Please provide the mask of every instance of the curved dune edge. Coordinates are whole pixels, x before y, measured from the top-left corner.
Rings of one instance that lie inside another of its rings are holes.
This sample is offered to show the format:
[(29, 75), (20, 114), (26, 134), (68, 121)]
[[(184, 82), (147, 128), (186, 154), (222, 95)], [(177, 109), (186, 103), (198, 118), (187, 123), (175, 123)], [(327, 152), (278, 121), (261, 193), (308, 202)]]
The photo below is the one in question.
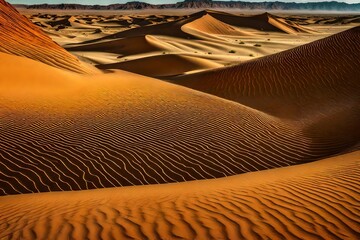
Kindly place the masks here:
[(153, 56), (145, 57), (124, 62), (105, 64), (96, 65), (97, 68), (102, 69), (120, 69), (126, 71), (132, 72), (147, 76), (154, 77), (160, 77), (177, 75), (186, 73), (187, 72), (195, 70), (200, 70), (218, 68), (223, 66), (212, 61), (198, 57), (182, 55), (180, 54), (165, 54), (161, 55), (157, 55)]
[(283, 239), (356, 239), (360, 233), (360, 214), (359, 210), (360, 192), (358, 185), (360, 178), (360, 151), (302, 165), (245, 174), (221, 179), (197, 181), (185, 183), (104, 189), (74, 192), (42, 193), (0, 197), (0, 238), (15, 239), (21, 238), (30, 239), (178, 239)]
[(113, 40), (111, 40), (89, 44), (72, 44), (67, 46), (66, 49), (70, 51), (86, 51), (103, 52), (107, 52), (121, 54), (125, 56), (129, 55), (146, 53), (151, 52), (159, 51), (164, 49), (157, 45), (153, 44), (151, 40), (151, 36), (144, 36), (124, 38)]
[(97, 70), (81, 62), (74, 56), (69, 53), (54, 42), (39, 28), (33, 24), (25, 17), (20, 14), (14, 7), (2, 0), (0, 0), (0, 52), (12, 54), (25, 57), (39, 61), (55, 67), (79, 73), (95, 73)]

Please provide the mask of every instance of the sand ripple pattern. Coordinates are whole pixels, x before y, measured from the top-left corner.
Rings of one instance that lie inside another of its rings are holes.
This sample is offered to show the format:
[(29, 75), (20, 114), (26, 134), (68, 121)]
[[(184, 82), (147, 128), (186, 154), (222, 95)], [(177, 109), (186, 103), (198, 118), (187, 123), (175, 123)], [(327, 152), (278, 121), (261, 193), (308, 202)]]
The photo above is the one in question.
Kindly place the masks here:
[(90, 69), (82, 65), (78, 59), (66, 51), (57, 44), (39, 28), (30, 22), (26, 17), (21, 15), (17, 10), (3, 0), (0, 0), (0, 52), (22, 56), (36, 60), (58, 68), (69, 70), (74, 72), (83, 73), (90, 72)]
[[(344, 150), (349, 146), (342, 141), (333, 142), (326, 138), (319, 142), (307, 137), (298, 126), (283, 123), (277, 119), (252, 109), (199, 93), (189, 95), (190, 90), (182, 89), (168, 84), (156, 81), (160, 86), (147, 90), (149, 94), (160, 91), (151, 99), (138, 93), (135, 102), (133, 93), (127, 92), (130, 97), (115, 88), (116, 94), (111, 95), (108, 89), (99, 90), (107, 94), (99, 96), (83, 93), (85, 101), (97, 97), (97, 102), (109, 96), (111, 100), (107, 107), (93, 112), (85, 113), (86, 106), (75, 112), (77, 116), (52, 113), (50, 102), (41, 104), (41, 111), (13, 110), (0, 109), (0, 195), (38, 192), (87, 189), (121, 186), (154, 184), (216, 178), (242, 173), (286, 166), (312, 161)], [(90, 101), (88, 109), (94, 104)], [(153, 81), (146, 78), (147, 83)]]
[(360, 83), (359, 79), (360, 73), (360, 46), (357, 42), (360, 38), (360, 27), (356, 27), (334, 35), (299, 47), (227, 68), (216, 69), (181, 77), (172, 82), (237, 102), (277, 116), (299, 120), (299, 118), (308, 117), (337, 105), (356, 105), (359, 113), (358, 105), (360, 98)]
[(247, 174), (230, 178), (159, 186), (151, 186), (96, 190), (67, 193), (50, 193), (31, 195), (1, 197), (0, 238), (11, 239), (211, 239), (358, 239), (360, 232), (360, 192), (358, 185), (360, 180), (359, 153), (349, 154), (347, 158), (340, 157), (299, 166)]

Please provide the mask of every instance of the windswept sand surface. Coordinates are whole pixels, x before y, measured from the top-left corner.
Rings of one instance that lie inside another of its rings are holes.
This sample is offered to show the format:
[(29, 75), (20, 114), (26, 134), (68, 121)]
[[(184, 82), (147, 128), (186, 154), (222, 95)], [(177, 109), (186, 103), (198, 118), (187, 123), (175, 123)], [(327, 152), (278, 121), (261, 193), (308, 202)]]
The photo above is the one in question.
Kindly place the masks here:
[(240, 103), (273, 115), (298, 120), (302, 118), (308, 118), (321, 112), (332, 112), (335, 116), (340, 104), (354, 110), (352, 113), (357, 121), (359, 117), (359, 110), (358, 105), (360, 97), (359, 87), (360, 63), (360, 46), (357, 42), (360, 38), (360, 27), (356, 27), (329, 37), (285, 51), (231, 67), (205, 71), (198, 73), (185, 75), (174, 78), (172, 82)]
[(124, 72), (113, 74), (93, 76), (83, 76), (59, 70), (38, 62), (1, 53), (0, 58), (5, 64), (1, 65), (0, 69), (3, 74), (11, 77), (0, 80), (2, 101), (1, 132), (2, 140), (0, 154), (2, 158), (1, 177), (2, 181), (1, 188), (2, 195), (10, 194), (62, 190), (73, 190), (130, 185), (154, 184), (228, 176), (240, 173), (297, 164), (312, 161), (347, 149), (353, 146), (350, 135), (342, 136), (337, 142), (330, 136), (314, 136), (303, 131), (307, 127), (300, 124), (288, 122), (248, 107), (206, 94), (153, 79)]
[(245, 174), (227, 178), (166, 185), (104, 189), (76, 192), (49, 193), (1, 197), (2, 220), (0, 227), (0, 237), (7, 239), (146, 239), (357, 239), (360, 233), (359, 203), (360, 199), (359, 183), (360, 179), (360, 152), (349, 154), (298, 166)]
[(33, 59), (57, 67), (81, 73), (96, 71), (81, 63), (77, 58), (70, 54), (57, 44), (52, 41), (50, 37), (45, 34), (39, 29), (35, 27), (26, 17), (20, 15), (17, 10), (3, 0), (0, 0), (0, 21), (1, 25), (0, 38), (0, 52), (8, 53)]
[(209, 10), (182, 16), (156, 15), (74, 15), (34, 14), (29, 17), (43, 32), (6, 3), (0, 0), (0, 90), (0, 239), (356, 239), (360, 234), (360, 152), (360, 104), (360, 48), (358, 42), (360, 34), (356, 16), (332, 18), (297, 16), (278, 16), (267, 13), (245, 16)]

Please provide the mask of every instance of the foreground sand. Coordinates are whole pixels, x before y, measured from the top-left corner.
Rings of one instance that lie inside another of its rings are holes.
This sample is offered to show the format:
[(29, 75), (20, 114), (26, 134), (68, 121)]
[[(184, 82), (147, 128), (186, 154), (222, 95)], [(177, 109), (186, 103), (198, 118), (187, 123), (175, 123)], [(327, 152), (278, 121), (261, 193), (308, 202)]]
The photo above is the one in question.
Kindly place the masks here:
[(72, 192), (33, 194), (1, 197), (0, 238), (11, 239), (357, 239), (360, 233), (360, 192), (358, 185), (360, 178), (360, 151), (304, 165), (240, 175), (221, 179), (172, 184), (137, 187), (128, 187)]

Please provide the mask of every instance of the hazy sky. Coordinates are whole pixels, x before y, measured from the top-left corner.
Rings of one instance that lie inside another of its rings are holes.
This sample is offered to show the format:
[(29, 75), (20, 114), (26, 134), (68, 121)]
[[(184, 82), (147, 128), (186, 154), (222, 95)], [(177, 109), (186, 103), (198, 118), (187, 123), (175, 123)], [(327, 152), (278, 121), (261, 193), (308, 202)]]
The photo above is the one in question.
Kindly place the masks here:
[[(26, 4), (32, 4), (47, 3), (51, 4), (62, 3), (72, 3), (87, 4), (91, 4), (106, 5), (114, 3), (123, 3), (131, 1), (132, 0), (6, 0), (9, 2), (15, 4), (21, 3)], [(184, 0), (137, 0), (139, 1), (151, 3), (156, 4), (167, 3), (171, 3), (180, 2)], [(281, 0), (279, 1), (288, 2), (319, 2), (324, 0)], [(359, 3), (360, 1), (360, 0), (336, 0), (340, 2), (355, 3)], [(267, 0), (241, 0), (243, 1), (262, 2)], [(266, 1), (270, 1), (272, 0), (268, 0)]]

